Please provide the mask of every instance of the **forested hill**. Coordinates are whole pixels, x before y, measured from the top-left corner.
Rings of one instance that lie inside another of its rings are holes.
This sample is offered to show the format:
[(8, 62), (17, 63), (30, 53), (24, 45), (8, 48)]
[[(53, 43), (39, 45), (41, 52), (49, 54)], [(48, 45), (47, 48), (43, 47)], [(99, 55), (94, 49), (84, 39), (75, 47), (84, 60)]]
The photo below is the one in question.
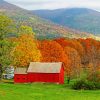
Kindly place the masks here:
[(35, 32), (37, 37), (40, 38), (56, 38), (61, 37), (76, 38), (90, 37), (94, 37), (93, 35), (83, 32), (78, 31), (65, 27), (60, 26), (51, 22), (41, 18), (37, 16), (29, 11), (18, 7), (12, 4), (5, 2), (7, 1), (0, 0), (0, 13), (1, 13), (5, 14), (4, 13), (8, 16), (12, 18), (14, 21), (15, 19), (16, 24), (19, 24), (17, 25), (22, 24), (27, 25), (32, 27), (34, 32)]
[(88, 32), (93, 34), (100, 35), (100, 12), (97, 12), (97, 11), (85, 8), (71, 8), (69, 9), (65, 8), (66, 9), (49, 10), (43, 10), (31, 11), (35, 14), (36, 14), (41, 17), (49, 20), (58, 24), (72, 28), (78, 30)]

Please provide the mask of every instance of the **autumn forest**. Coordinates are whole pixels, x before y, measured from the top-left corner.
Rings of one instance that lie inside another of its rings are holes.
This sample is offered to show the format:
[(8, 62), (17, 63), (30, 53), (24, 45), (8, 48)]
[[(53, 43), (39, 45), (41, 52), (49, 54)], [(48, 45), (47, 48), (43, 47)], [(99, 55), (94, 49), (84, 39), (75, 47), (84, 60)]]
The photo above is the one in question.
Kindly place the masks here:
[[(2, 71), (5, 66), (9, 66), (11, 65), (15, 67), (28, 67), (30, 62), (63, 62), (64, 72), (65, 70), (65, 76), (71, 79), (80, 77), (82, 72), (87, 71), (88, 73), (87, 79), (91, 80), (100, 82), (100, 77), (98, 73), (99, 73), (100, 69), (100, 41), (95, 40), (91, 38), (83, 39), (81, 38), (77, 39), (59, 38), (51, 39), (46, 39), (40, 40), (36, 37), (34, 32), (33, 32), (31, 27), (24, 25), (16, 26), (13, 20), (8, 17), (4, 15), (0, 15), (0, 38), (0, 62), (2, 63), (0, 63), (2, 67), (0, 67), (1, 71), (0, 76), (2, 75)], [(96, 76), (96, 79), (93, 77)], [(13, 33), (13, 35), (10, 34)]]

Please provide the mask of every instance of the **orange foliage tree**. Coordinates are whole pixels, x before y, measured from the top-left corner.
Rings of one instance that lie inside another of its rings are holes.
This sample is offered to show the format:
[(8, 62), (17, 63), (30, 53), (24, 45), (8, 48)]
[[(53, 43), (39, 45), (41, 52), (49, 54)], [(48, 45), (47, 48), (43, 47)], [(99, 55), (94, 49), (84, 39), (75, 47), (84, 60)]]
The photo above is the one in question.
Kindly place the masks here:
[(59, 43), (64, 49), (66, 46), (76, 49), (79, 54), (82, 60), (83, 58), (84, 53), (84, 49), (82, 45), (82, 44), (75, 39), (67, 39), (61, 38), (54, 40)]
[(42, 61), (51, 62), (57, 62), (61, 61), (62, 62), (67, 60), (67, 57), (63, 49), (57, 42), (49, 40), (43, 40), (45, 41), (41, 41), (40, 44), (39, 48), (41, 51), (42, 57)]

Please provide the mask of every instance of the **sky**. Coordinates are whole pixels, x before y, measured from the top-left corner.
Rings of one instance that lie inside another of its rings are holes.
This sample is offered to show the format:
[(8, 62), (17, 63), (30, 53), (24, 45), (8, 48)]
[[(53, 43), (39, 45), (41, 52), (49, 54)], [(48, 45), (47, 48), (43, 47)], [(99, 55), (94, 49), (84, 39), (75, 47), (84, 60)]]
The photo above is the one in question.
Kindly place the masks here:
[(88, 8), (93, 9), (99, 11), (100, 11), (100, 0), (4, 0), (10, 3), (14, 4), (25, 9), (31, 10), (46, 9), (50, 9), (50, 10), (62, 8), (76, 8), (74, 7), (79, 8)]

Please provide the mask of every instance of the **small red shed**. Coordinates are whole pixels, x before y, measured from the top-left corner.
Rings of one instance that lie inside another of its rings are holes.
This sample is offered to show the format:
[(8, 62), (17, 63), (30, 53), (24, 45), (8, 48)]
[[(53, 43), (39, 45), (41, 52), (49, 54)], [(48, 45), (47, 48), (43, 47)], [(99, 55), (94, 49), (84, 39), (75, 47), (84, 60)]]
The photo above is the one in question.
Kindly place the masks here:
[(27, 77), (27, 68), (16, 68), (14, 72), (14, 82), (17, 83), (27, 83), (28, 82)]
[(35, 82), (45, 82), (56, 83), (63, 84), (64, 82), (64, 68), (62, 67), (62, 63), (60, 62), (49, 63), (35, 62), (31, 62), (29, 66), (28, 70), (24, 68), (17, 68), (15, 71), (15, 75), (14, 79), (15, 83), (20, 83)]

